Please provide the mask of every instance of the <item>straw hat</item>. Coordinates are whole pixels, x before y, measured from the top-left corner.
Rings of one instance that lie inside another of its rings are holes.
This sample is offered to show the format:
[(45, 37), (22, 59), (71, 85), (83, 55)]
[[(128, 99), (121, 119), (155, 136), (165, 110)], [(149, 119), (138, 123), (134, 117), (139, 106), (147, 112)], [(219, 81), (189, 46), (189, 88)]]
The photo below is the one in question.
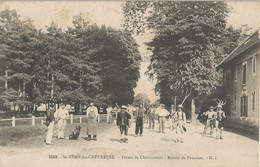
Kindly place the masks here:
[(184, 108), (181, 104), (177, 106), (177, 109), (182, 108), (183, 109)]
[(127, 106), (123, 105), (122, 104), (121, 109), (127, 109)]

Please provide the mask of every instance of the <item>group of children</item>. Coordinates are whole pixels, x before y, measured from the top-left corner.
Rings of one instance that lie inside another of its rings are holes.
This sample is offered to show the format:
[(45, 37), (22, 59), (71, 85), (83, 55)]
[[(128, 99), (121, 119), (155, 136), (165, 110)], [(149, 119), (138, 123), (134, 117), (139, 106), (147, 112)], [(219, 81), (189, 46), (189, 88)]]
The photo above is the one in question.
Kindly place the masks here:
[(217, 132), (216, 138), (219, 139), (223, 139), (223, 121), (222, 121), (225, 117), (226, 119), (225, 113), (222, 109), (222, 105), (218, 104), (217, 106), (217, 110), (215, 112), (213, 106), (210, 106), (208, 111), (203, 113), (201, 116), (206, 116), (206, 121), (203, 133), (203, 135), (205, 135), (209, 127), (210, 129), (210, 135), (214, 134), (213, 133), (214, 128), (216, 128), (216, 134)]

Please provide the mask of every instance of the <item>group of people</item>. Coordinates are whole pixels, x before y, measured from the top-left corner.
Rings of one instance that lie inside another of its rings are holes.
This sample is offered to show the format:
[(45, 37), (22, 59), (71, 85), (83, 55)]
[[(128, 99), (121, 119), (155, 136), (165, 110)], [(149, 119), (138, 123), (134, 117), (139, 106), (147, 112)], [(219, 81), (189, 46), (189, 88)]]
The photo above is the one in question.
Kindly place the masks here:
[(206, 121), (203, 133), (205, 135), (208, 129), (209, 127), (210, 129), (210, 135), (214, 134), (213, 133), (214, 127), (216, 130), (216, 138), (219, 139), (223, 139), (223, 119), (226, 118), (225, 113), (222, 109), (222, 105), (218, 104), (216, 108), (218, 109), (215, 112), (213, 106), (210, 106), (208, 111), (204, 112), (201, 116), (206, 116)]
[[(143, 131), (144, 121), (146, 117), (148, 119), (149, 127), (150, 128), (154, 129), (155, 121), (158, 120), (159, 126), (158, 133), (165, 133), (166, 122), (170, 123), (171, 129), (175, 131), (176, 135), (176, 142), (184, 143), (183, 135), (186, 130), (186, 115), (184, 111), (182, 105), (178, 105), (175, 111), (175, 107), (172, 104), (170, 111), (166, 110), (164, 104), (162, 104), (158, 107), (147, 107), (146, 110), (141, 103), (140, 106), (132, 112), (129, 108), (129, 106), (122, 105), (121, 107), (117, 106), (113, 108), (109, 107), (106, 109), (107, 113), (107, 123), (112, 123), (113, 117), (111, 112), (116, 112), (116, 124), (119, 128), (121, 137), (120, 142), (128, 142), (127, 136), (128, 134), (128, 129), (131, 124), (131, 118), (134, 117), (135, 119), (135, 137), (139, 136), (143, 137)], [(55, 120), (57, 120), (58, 124), (58, 139), (64, 139), (64, 132), (66, 124), (66, 119), (70, 116), (63, 103), (61, 106), (55, 113), (54, 104), (51, 103), (47, 111), (46, 124), (48, 129), (45, 140), (46, 144), (52, 144), (53, 131)], [(222, 105), (217, 105), (217, 111), (215, 112), (213, 106), (209, 107), (209, 110), (203, 113), (202, 115), (207, 117), (203, 133), (205, 135), (209, 127), (211, 129), (210, 134), (213, 134), (213, 129), (216, 128), (217, 135), (216, 138), (219, 139), (223, 139), (223, 124), (222, 122), (223, 118), (226, 118), (225, 113), (222, 109)], [(87, 108), (86, 113), (88, 121), (87, 122), (87, 141), (93, 140), (97, 142), (97, 125), (98, 111), (97, 107), (95, 107), (93, 102), (91, 102), (89, 107)]]
[(60, 108), (55, 112), (54, 106), (56, 105), (54, 103), (50, 103), (49, 105), (49, 109), (47, 109), (46, 120), (46, 122), (45, 123), (48, 128), (48, 130), (46, 136), (46, 141), (45, 139), (46, 144), (51, 145), (52, 143), (53, 132), (55, 120), (59, 121), (58, 122), (58, 139), (64, 139), (64, 132), (66, 124), (66, 120), (69, 116), (69, 114), (68, 110), (65, 109), (65, 105), (62, 103)]
[[(135, 136), (143, 136), (143, 127), (146, 117), (148, 120), (149, 128), (154, 129), (155, 121), (158, 120), (159, 126), (158, 133), (165, 133), (165, 127), (167, 120), (171, 129), (175, 131), (176, 135), (176, 142), (184, 143), (183, 134), (187, 131), (186, 126), (186, 115), (183, 109), (184, 109), (182, 105), (178, 105), (176, 111), (174, 105), (172, 105), (170, 111), (166, 110), (164, 104), (161, 104), (159, 108), (152, 107), (144, 108), (142, 104), (140, 104), (139, 108), (134, 111), (135, 123)], [(204, 128), (203, 135), (205, 135), (209, 127), (211, 129), (210, 133), (212, 136), (215, 127), (217, 133), (216, 138), (219, 139), (223, 139), (223, 119), (226, 118), (225, 113), (222, 109), (223, 104), (219, 104), (215, 107), (211, 106), (208, 111), (204, 112), (201, 116), (206, 116), (207, 119)], [(126, 137), (128, 133), (129, 121), (131, 118), (131, 113), (127, 111), (127, 106), (122, 106), (117, 118), (117, 124), (119, 127), (121, 135), (121, 142), (126, 142), (128, 141)], [(216, 112), (213, 108), (217, 108)]]
[[(52, 143), (53, 132), (55, 120), (56, 121), (58, 122), (58, 139), (64, 139), (64, 132), (66, 124), (66, 119), (69, 118), (69, 113), (67, 109), (65, 108), (65, 104), (62, 103), (60, 108), (55, 112), (54, 106), (56, 105), (54, 103), (50, 103), (49, 106), (49, 107), (46, 112), (46, 121), (45, 123), (48, 128), (46, 136), (46, 141), (45, 139), (46, 144), (51, 145)], [(87, 124), (87, 132), (88, 138), (87, 136), (87, 141), (92, 140), (97, 141), (97, 123), (98, 111), (97, 107), (95, 107), (93, 102), (91, 102), (89, 107), (87, 109), (86, 114), (88, 119)]]
[[(186, 130), (185, 126), (186, 120), (186, 115), (184, 111), (183, 110), (183, 106), (178, 104), (177, 111), (170, 111), (170, 112), (164, 108), (164, 104), (161, 104), (159, 108), (149, 108), (145, 109), (141, 103), (138, 109), (134, 111), (135, 123), (135, 137), (139, 136), (143, 137), (143, 128), (145, 116), (147, 116), (148, 117), (149, 127), (150, 128), (154, 129), (154, 126), (156, 118), (157, 118), (159, 125), (158, 133), (165, 133), (165, 129), (166, 119), (172, 120), (170, 121), (174, 123), (172, 123), (174, 128), (177, 135), (176, 142), (182, 142), (183, 144), (183, 134)], [(122, 105), (120, 112), (117, 115), (117, 126), (119, 127), (121, 136), (120, 142), (126, 142), (129, 140), (125, 137), (128, 135), (128, 129), (130, 124), (131, 114), (127, 109), (127, 106)]]

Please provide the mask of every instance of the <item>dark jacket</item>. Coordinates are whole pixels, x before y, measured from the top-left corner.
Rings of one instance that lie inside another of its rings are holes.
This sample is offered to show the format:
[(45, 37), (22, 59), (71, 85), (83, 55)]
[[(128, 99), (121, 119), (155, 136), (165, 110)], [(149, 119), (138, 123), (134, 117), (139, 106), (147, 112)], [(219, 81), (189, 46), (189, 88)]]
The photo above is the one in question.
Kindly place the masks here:
[(129, 113), (120, 111), (117, 116), (117, 126), (129, 126), (129, 119), (131, 119), (131, 115)]
[(55, 120), (54, 115), (54, 111), (55, 113), (54, 109), (47, 109), (46, 114), (46, 124), (45, 122), (46, 126), (49, 126), (50, 123)]
[(145, 112), (144, 108), (141, 108), (137, 109), (135, 114), (135, 118), (143, 118), (145, 113)]

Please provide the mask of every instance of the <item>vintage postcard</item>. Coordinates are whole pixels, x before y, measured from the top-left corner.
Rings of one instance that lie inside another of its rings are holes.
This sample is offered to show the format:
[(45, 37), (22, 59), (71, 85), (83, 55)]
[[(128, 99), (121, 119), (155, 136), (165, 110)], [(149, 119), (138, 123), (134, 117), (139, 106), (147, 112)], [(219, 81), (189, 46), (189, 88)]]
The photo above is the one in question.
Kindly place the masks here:
[(233, 1), (0, 1), (0, 167), (69, 167), (102, 166), (141, 166), (146, 167), (155, 166), (166, 167), (170, 166), (189, 167), (257, 167), (259, 163), (260, 64), (260, 1)]

